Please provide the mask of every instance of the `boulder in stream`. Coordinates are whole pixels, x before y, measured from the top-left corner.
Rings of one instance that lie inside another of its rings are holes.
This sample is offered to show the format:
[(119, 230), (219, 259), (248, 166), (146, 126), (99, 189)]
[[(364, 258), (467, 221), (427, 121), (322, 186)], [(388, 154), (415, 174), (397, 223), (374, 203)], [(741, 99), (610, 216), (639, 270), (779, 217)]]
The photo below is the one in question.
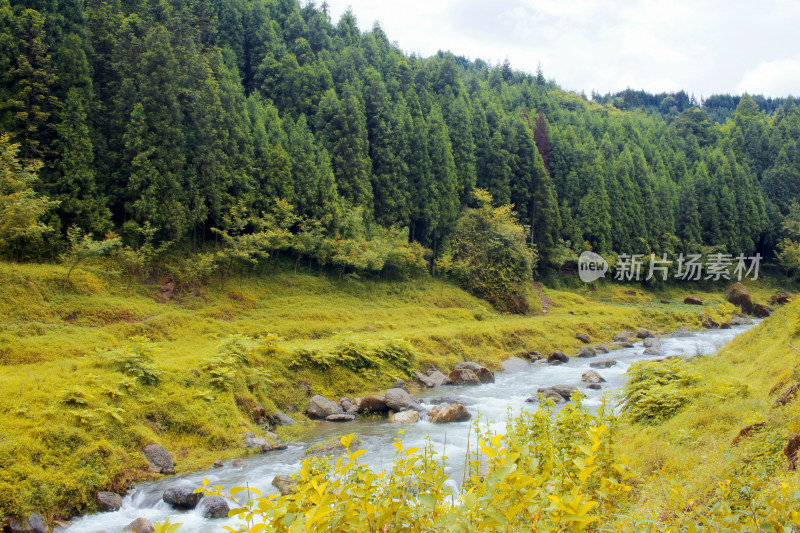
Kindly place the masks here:
[(316, 395), (311, 398), (309, 406), (306, 410), (306, 415), (313, 419), (323, 419), (328, 416), (334, 414), (339, 414), (343, 413), (342, 408), (336, 403), (320, 395)]
[(574, 391), (578, 390), (576, 386), (559, 384), (551, 386), (539, 388), (537, 391), (538, 394), (543, 394), (547, 393), (554, 392), (559, 395), (565, 400), (570, 400), (571, 396)]
[(605, 359), (607, 360), (596, 361), (589, 364), (590, 367), (595, 368), (603, 369), (611, 367), (617, 364), (616, 360), (612, 359)]
[(561, 351), (556, 350), (552, 352), (548, 355), (547, 362), (551, 364), (562, 364), (568, 362), (569, 358), (565, 353)]
[(477, 375), (469, 369), (464, 368), (462, 369), (455, 369), (451, 371), (448, 377), (451, 385), (481, 385), (481, 380)]
[(118, 511), (122, 505), (122, 499), (120, 495), (109, 491), (98, 491), (96, 495), (96, 501), (99, 512), (111, 512)]
[(342, 413), (340, 414), (336, 414), (328, 415), (324, 420), (331, 422), (349, 422), (355, 420), (355, 415), (351, 414)]
[(386, 403), (383, 398), (375, 396), (369, 395), (361, 398), (358, 404), (358, 414), (384, 414), (389, 411), (389, 407)]
[(638, 328), (635, 335), (638, 338), (643, 339), (647, 338), (654, 337), (654, 334), (648, 330), (642, 328)]
[(297, 486), (297, 482), (292, 476), (288, 475), (276, 475), (273, 479), (271, 483), (274, 487), (278, 489), (281, 495), (286, 496), (292, 493), (296, 490)]
[(491, 370), (483, 366), (473, 362), (460, 362), (455, 364), (454, 368), (457, 370), (468, 369), (478, 376), (480, 383), (485, 384), (494, 383), (495, 379), (494, 374)]
[(745, 317), (737, 316), (733, 316), (729, 321), (729, 322), (732, 326), (745, 325), (749, 325), (753, 324), (753, 320), (749, 318)]
[(142, 533), (155, 533), (155, 528), (152, 522), (146, 518), (140, 517), (133, 521), (123, 528), (123, 532)]
[(210, 495), (204, 497), (201, 504), (202, 510), (202, 516), (207, 519), (227, 518), (230, 508), (225, 498), (217, 495)]
[(416, 423), (419, 419), (419, 413), (416, 411), (401, 411), (390, 416), (388, 420), (391, 423), (401, 424)]
[(594, 349), (597, 354), (605, 354), (609, 353), (609, 351), (608, 347), (603, 344), (599, 344), (595, 346), (594, 345)]
[(535, 396), (530, 397), (526, 399), (526, 402), (539, 402), (540, 397), (552, 399), (556, 404), (565, 403), (565, 399), (561, 395), (556, 392), (552, 390), (545, 390), (542, 392), (540, 392)]
[(385, 404), (391, 409), (397, 411), (410, 410), (421, 411), (422, 409), (420, 402), (418, 399), (412, 396), (405, 390), (398, 388), (392, 388), (387, 390), (384, 397)]
[(695, 334), (687, 327), (681, 326), (674, 331), (670, 336), (676, 338), (691, 337)]
[(165, 490), (162, 496), (163, 501), (176, 509), (183, 510), (190, 510), (195, 508), (203, 496), (203, 494), (194, 492), (194, 489), (185, 487), (173, 487)]
[(606, 381), (597, 371), (593, 370), (589, 370), (584, 372), (581, 377), (581, 381), (585, 383), (594, 384), (601, 383)]
[(448, 404), (432, 408), (427, 414), (430, 422), (439, 424), (443, 423), (460, 422), (471, 420), (471, 415), (462, 404)]
[(577, 355), (577, 357), (582, 358), (594, 357), (598, 354), (597, 353), (594, 348), (588, 346), (585, 346), (581, 347)]
[(661, 346), (661, 342), (658, 338), (652, 337), (651, 338), (647, 338), (643, 340), (643, 346), (646, 348), (655, 347), (659, 347)]

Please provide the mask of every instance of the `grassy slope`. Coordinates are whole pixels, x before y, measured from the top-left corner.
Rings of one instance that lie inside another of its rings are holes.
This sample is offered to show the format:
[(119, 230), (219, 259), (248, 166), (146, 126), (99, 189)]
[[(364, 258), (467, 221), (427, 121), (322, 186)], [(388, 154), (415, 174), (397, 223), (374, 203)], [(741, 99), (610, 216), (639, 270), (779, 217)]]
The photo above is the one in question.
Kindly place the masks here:
[[(310, 369), (286, 370), (292, 348), (328, 345), (337, 334), (349, 332), (370, 340), (388, 336), (407, 339), (420, 351), (419, 367), (435, 364), (444, 369), (461, 360), (477, 360), (492, 365), (521, 350), (576, 352), (579, 344), (573, 334), (587, 331), (595, 342), (607, 341), (619, 330), (643, 327), (666, 332), (680, 323), (698, 324), (697, 313), (724, 314), (732, 311), (719, 294), (707, 294), (704, 309), (679, 303), (685, 294), (678, 290), (656, 294), (625, 295), (627, 287), (607, 286), (575, 292), (544, 290), (556, 304), (545, 317), (504, 316), (457, 288), (431, 280), (406, 282), (334, 281), (312, 275), (278, 272), (261, 279), (255, 277), (229, 281), (224, 290), (214, 286), (196, 296), (182, 294), (159, 304), (159, 285), (130, 283), (88, 272), (74, 271), (69, 285), (62, 291), (65, 270), (57, 266), (0, 264), (0, 401), (0, 514), (30, 512), (67, 513), (92, 509), (96, 489), (122, 489), (127, 483), (148, 477), (139, 449), (150, 442), (161, 443), (175, 455), (178, 472), (206, 466), (215, 459), (241, 455), (239, 431), (256, 430), (250, 412), (257, 401), (269, 409), (304, 410), (306, 400), (298, 385), (305, 380), (311, 392), (337, 397), (375, 391), (390, 384), (397, 375), (352, 374), (338, 368), (324, 374)], [(278, 353), (259, 359), (274, 381), (268, 397), (255, 397), (241, 385), (228, 392), (212, 389), (208, 373), (194, 374), (224, 338), (236, 332), (260, 338), (271, 332), (286, 339)], [(133, 335), (149, 336), (161, 350), (156, 361), (167, 377), (157, 386), (136, 385), (131, 391), (124, 391), (123, 375), (85, 355), (126, 345)], [(86, 405), (67, 405), (63, 401), (78, 386)]]
[[(756, 493), (772, 490), (791, 477), (793, 487), (797, 485), (797, 473), (787, 471), (783, 448), (789, 436), (800, 432), (800, 402), (795, 401), (784, 407), (773, 407), (777, 398), (800, 379), (800, 355), (790, 347), (800, 345), (800, 300), (783, 307), (757, 327), (735, 339), (715, 356), (694, 358), (690, 367), (701, 380), (690, 389), (691, 401), (676, 416), (657, 426), (626, 423), (621, 428), (620, 452), (630, 457), (632, 466), (643, 474), (632, 501), (636, 503), (622, 521), (627, 523), (633, 516), (662, 518), (686, 513), (688, 501), (707, 502), (722, 480), (732, 480), (734, 487), (743, 484), (753, 486)], [(765, 421), (766, 427), (734, 445), (732, 441), (743, 427)]]

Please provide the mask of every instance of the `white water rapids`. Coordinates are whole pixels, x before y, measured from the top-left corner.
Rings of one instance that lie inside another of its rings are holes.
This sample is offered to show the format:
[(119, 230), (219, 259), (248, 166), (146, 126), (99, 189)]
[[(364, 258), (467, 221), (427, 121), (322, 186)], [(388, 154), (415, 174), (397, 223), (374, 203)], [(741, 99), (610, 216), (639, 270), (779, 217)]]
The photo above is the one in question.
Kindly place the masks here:
[[(516, 415), (521, 409), (535, 410), (539, 404), (524, 401), (535, 394), (538, 388), (557, 384), (576, 385), (586, 397), (583, 404), (591, 409), (598, 406), (604, 393), (622, 386), (627, 370), (632, 362), (663, 357), (643, 355), (642, 342), (636, 342), (633, 348), (623, 348), (592, 358), (572, 358), (564, 365), (530, 364), (518, 370), (497, 372), (495, 384), (470, 387), (440, 387), (424, 391), (420, 397), (448, 396), (464, 402), (474, 418), (479, 412), (483, 420), (491, 420), (498, 430), (502, 431), (508, 408)], [(243, 467), (232, 467), (229, 460), (224, 467), (164, 478), (158, 481), (138, 485), (124, 497), (120, 511), (82, 516), (72, 521), (72, 526), (58, 530), (65, 533), (117, 533), (138, 517), (144, 517), (154, 522), (162, 522), (170, 516), (172, 523), (182, 523), (181, 532), (219, 532), (224, 525), (235, 526), (238, 519), (205, 519), (202, 515), (202, 501), (196, 510), (184, 512), (174, 510), (162, 500), (162, 493), (169, 487), (184, 486), (194, 488), (201, 486), (203, 478), (209, 478), (211, 485), (222, 485), (227, 489), (248, 484), (261, 490), (264, 494), (278, 491), (270, 485), (274, 475), (297, 473), (303, 459), (305, 446), (291, 446), (287, 449), (245, 458)], [(394, 458), (395, 449), (390, 443), (400, 435), (405, 447), (424, 446), (427, 435), (435, 449), (447, 456), (447, 471), (456, 478), (461, 474), (467, 449), (468, 423), (434, 424), (424, 420), (412, 425), (397, 425), (374, 419), (357, 420), (349, 423), (321, 423), (307, 446), (334, 436), (357, 432), (367, 453), (358, 460), (379, 469), (390, 466)], [(737, 335), (754, 326), (746, 325), (724, 330), (696, 331), (692, 337), (678, 338), (666, 337), (661, 339), (662, 348), (666, 355), (712, 355)], [(616, 365), (606, 369), (596, 369), (605, 380), (602, 391), (587, 389), (580, 378), (592, 362), (611, 358), (617, 361)], [(397, 433), (402, 426), (403, 436)]]

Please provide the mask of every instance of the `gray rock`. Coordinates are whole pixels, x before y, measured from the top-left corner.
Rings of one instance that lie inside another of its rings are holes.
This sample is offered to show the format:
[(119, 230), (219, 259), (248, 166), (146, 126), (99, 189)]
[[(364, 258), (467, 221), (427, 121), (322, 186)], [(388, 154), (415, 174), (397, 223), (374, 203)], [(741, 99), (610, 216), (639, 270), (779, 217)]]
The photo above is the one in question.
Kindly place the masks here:
[(431, 409), (428, 413), (429, 422), (439, 424), (443, 423), (460, 422), (471, 420), (471, 415), (462, 404), (447, 404)]
[(611, 367), (617, 364), (616, 360), (612, 359), (606, 359), (608, 360), (603, 360), (590, 363), (589, 366), (593, 368), (597, 368), (602, 369)]
[(254, 437), (247, 437), (244, 442), (244, 446), (251, 449), (257, 449), (263, 452), (272, 450), (272, 446), (266, 439)]
[(202, 517), (209, 519), (227, 518), (230, 508), (225, 498), (217, 495), (210, 495), (203, 498), (202, 503)]
[(574, 391), (578, 390), (576, 386), (559, 384), (551, 386), (539, 388), (536, 393), (543, 394), (546, 392), (550, 391), (554, 392), (558, 394), (565, 400), (569, 400), (571, 396)]
[(687, 327), (681, 326), (674, 331), (670, 336), (677, 338), (691, 337), (695, 334)]
[(481, 385), (481, 379), (471, 370), (464, 368), (462, 369), (455, 369), (451, 371), (448, 377), (449, 380), (452, 385)]
[(152, 470), (162, 474), (174, 474), (174, 462), (170, 453), (160, 445), (154, 443), (146, 446), (141, 450), (149, 462)]
[(599, 344), (593, 347), (596, 353), (601, 354), (599, 353), (605, 354), (609, 353), (609, 349), (603, 344)]
[(654, 337), (654, 334), (648, 330), (640, 328), (636, 332), (636, 337), (642, 339), (653, 337)]
[(124, 532), (141, 533), (155, 533), (155, 528), (152, 522), (145, 518), (141, 517), (136, 519), (122, 529)]
[(349, 413), (350, 410), (354, 407), (352, 402), (347, 398), (344, 398), (340, 399), (339, 404), (342, 409), (345, 413)]
[(313, 419), (323, 419), (328, 416), (334, 414), (340, 414), (344, 412), (338, 404), (320, 395), (316, 395), (311, 398), (309, 406), (306, 410), (306, 415)]
[(384, 397), (384, 401), (387, 406), (395, 411), (412, 410), (421, 411), (422, 408), (418, 399), (412, 396), (405, 390), (398, 388), (392, 388), (387, 390)]
[(592, 347), (586, 346), (582, 347), (581, 347), (577, 355), (577, 357), (581, 358), (594, 357), (598, 354), (596, 352)]
[(614, 341), (612, 344), (616, 345), (622, 348), (632, 348), (633, 344), (627, 341)]
[(588, 344), (590, 341), (590, 339), (588, 335), (583, 333), (579, 333), (575, 335), (575, 338), (579, 340), (584, 343)]
[(653, 346), (647, 348), (643, 351), (643, 355), (650, 355), (661, 356), (665, 355), (665, 353), (663, 349), (659, 346)]
[(643, 341), (643, 346), (647, 348), (654, 347), (660, 347), (661, 345), (661, 341), (654, 337), (650, 337), (652, 338), (645, 338)]
[(591, 383), (587, 385), (587, 389), (600, 390), (602, 389), (602, 386), (598, 383)]
[(275, 416), (278, 421), (280, 425), (286, 426), (290, 426), (296, 424), (295, 420), (284, 413), (280, 411), (275, 412)]
[(32, 513), (26, 518), (11, 516), (6, 518), (6, 522), (5, 531), (9, 533), (47, 533), (49, 530), (43, 516), (36, 513)]
[(224, 465), (223, 461), (219, 460), (215, 460), (213, 464), (213, 467), (216, 468), (222, 468)]
[(556, 350), (550, 353), (547, 359), (548, 363), (553, 364), (560, 364), (568, 362), (569, 358), (564, 352)]
[(292, 493), (296, 490), (297, 486), (297, 482), (292, 476), (288, 475), (276, 475), (272, 480), (271, 484), (278, 489), (281, 495), (286, 496)]
[(613, 337), (613, 340), (619, 342), (625, 342), (629, 341), (631, 337), (634, 337), (635, 333), (628, 331), (624, 331), (617, 334)]
[(334, 414), (326, 417), (325, 420), (331, 422), (349, 422), (355, 420), (355, 415), (351, 414)]
[(753, 324), (753, 320), (749, 318), (736, 316), (731, 318), (729, 322), (732, 326), (743, 325), (748, 325)]
[(109, 512), (118, 511), (121, 507), (122, 503), (122, 499), (120, 495), (109, 491), (99, 491), (96, 495), (96, 501), (99, 512)]
[(484, 384), (493, 383), (495, 382), (494, 374), (491, 370), (483, 366), (473, 362), (459, 362), (453, 367), (457, 370), (461, 370), (466, 369), (471, 371), (478, 376), (480, 382)]
[(428, 388), (432, 388), (435, 387), (435, 383), (425, 375), (418, 371), (415, 371), (414, 374), (415, 379), (422, 385)]
[(195, 508), (203, 496), (201, 493), (195, 493), (193, 488), (179, 487), (173, 487), (165, 490), (162, 496), (163, 501), (167, 503), (176, 509), (185, 510), (190, 510)]
[(408, 390), (405, 381), (401, 379), (399, 379), (389, 388), (398, 388), (404, 390), (408, 393)]
[(601, 383), (606, 381), (596, 370), (590, 370), (583, 373), (581, 379), (582, 382), (592, 384)]
[(388, 420), (390, 423), (403, 424), (412, 423), (416, 423), (419, 419), (419, 413), (416, 411), (401, 411), (390, 416)]
[(434, 370), (428, 374), (427, 378), (433, 381), (434, 386), (441, 386), (449, 384), (449, 380), (447, 376), (438, 370)]
[(539, 393), (535, 396), (530, 397), (526, 399), (526, 402), (539, 402), (539, 396), (541, 395), (542, 397), (552, 399), (557, 404), (565, 403), (566, 400), (558, 393), (552, 390), (545, 390)]
[(501, 362), (504, 371), (518, 371), (526, 369), (531, 365), (528, 362), (520, 358), (516, 357), (512, 357)]

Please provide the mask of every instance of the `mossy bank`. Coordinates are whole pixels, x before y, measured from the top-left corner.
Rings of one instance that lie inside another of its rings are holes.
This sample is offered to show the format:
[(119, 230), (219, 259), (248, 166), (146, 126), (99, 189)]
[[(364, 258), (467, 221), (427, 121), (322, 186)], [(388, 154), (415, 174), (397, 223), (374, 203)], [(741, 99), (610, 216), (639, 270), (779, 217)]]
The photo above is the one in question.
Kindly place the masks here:
[[(397, 282), (335, 280), (278, 269), (267, 277), (234, 279), (224, 286), (181, 290), (155, 282), (148, 284), (121, 280), (98, 272), (74, 271), (65, 285), (66, 270), (58, 266), (1, 264), (0, 269), (0, 346), (2, 406), (0, 410), (0, 515), (40, 512), (51, 518), (94, 510), (96, 490), (123, 490), (133, 482), (153, 476), (140, 450), (149, 443), (160, 443), (174, 455), (178, 472), (210, 466), (213, 461), (243, 454), (241, 432), (257, 431), (252, 408), (261, 404), (269, 414), (280, 408), (302, 423), (278, 429), (282, 438), (298, 439), (314, 426), (301, 414), (310, 395), (321, 394), (336, 398), (381, 390), (412, 368), (440, 367), (445, 370), (461, 360), (475, 360), (496, 368), (500, 360), (523, 351), (559, 349), (574, 355), (581, 343), (574, 334), (587, 333), (593, 342), (608, 342), (617, 331), (642, 327), (664, 332), (684, 324), (698, 327), (703, 316), (719, 318), (735, 311), (720, 292), (701, 294), (706, 304), (698, 306), (681, 303), (689, 292), (676, 289), (653, 293), (614, 284), (565, 292), (543, 288), (544, 296), (553, 302), (545, 316), (506, 315), (451, 285), (432, 280)], [(313, 363), (313, 356), (327, 357), (347, 342), (355, 346), (400, 346), (396, 364), (357, 365)], [(246, 365), (236, 361), (236, 353), (218, 348), (235, 335), (246, 335)], [(750, 291), (763, 301), (771, 289), (757, 286)]]

